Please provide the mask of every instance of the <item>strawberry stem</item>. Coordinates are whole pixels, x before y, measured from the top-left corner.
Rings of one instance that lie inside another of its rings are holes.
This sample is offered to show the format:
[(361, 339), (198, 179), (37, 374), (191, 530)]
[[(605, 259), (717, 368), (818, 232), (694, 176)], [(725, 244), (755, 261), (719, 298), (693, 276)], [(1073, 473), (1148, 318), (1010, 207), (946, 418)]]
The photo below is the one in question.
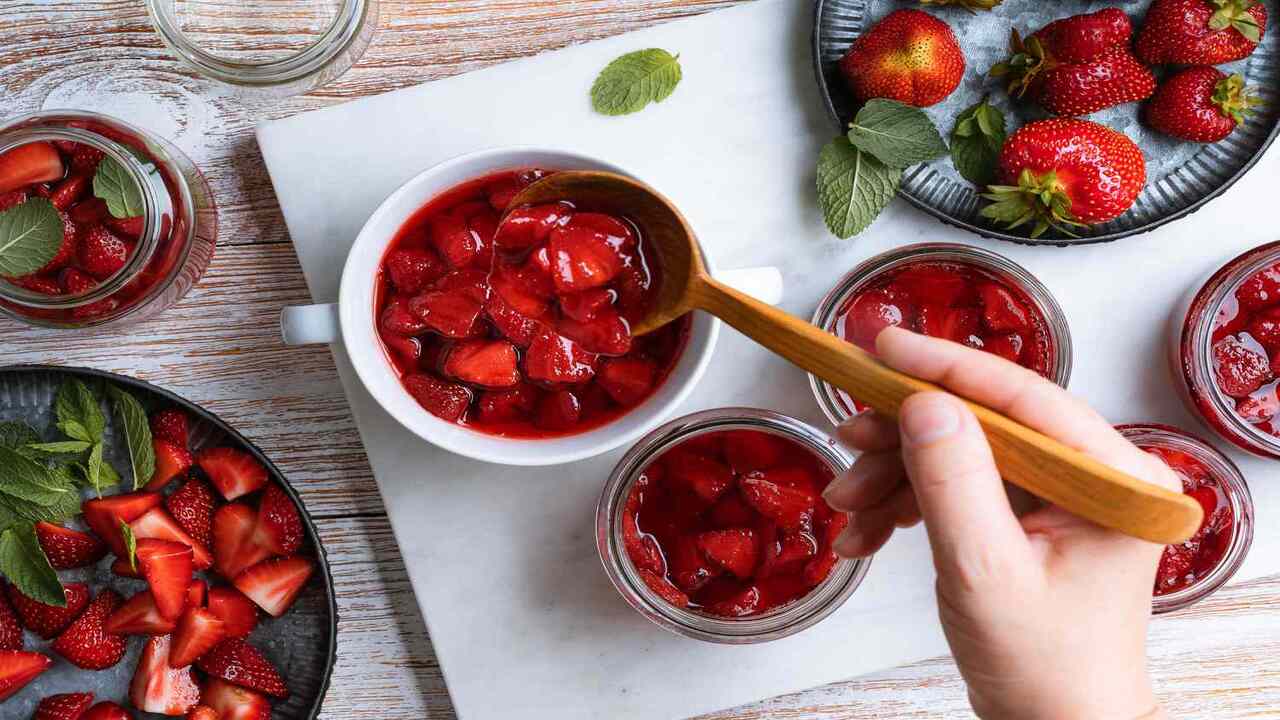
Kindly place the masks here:
[(1010, 95), (1019, 98), (1025, 95), (1035, 77), (1040, 74), (1056, 67), (1057, 63), (1035, 34), (1024, 39), (1016, 29), (1012, 31), (1010, 44), (1013, 54), (1008, 60), (992, 67), (989, 73), (992, 78), (1007, 78), (1007, 90)]
[(1035, 221), (1030, 238), (1038, 238), (1051, 228), (1071, 237), (1078, 237), (1069, 229), (1088, 227), (1084, 223), (1078, 222), (1071, 208), (1071, 198), (1054, 170), (1040, 176), (1026, 168), (1020, 173), (1017, 185), (993, 185), (988, 188), (989, 192), (981, 195), (985, 198), (993, 203), (982, 210), (981, 215), (998, 223), (1003, 223), (1007, 229), (1012, 230)]
[(1260, 43), (1262, 35), (1262, 29), (1257, 20), (1249, 11), (1258, 4), (1258, 0), (1212, 0), (1214, 5), (1218, 8), (1211, 17), (1209, 23), (1210, 29), (1217, 31), (1233, 28), (1250, 41), (1254, 43)]
[(1238, 124), (1245, 122), (1250, 115), (1254, 112), (1254, 108), (1263, 104), (1263, 99), (1248, 91), (1243, 76), (1235, 74), (1221, 80), (1216, 84), (1212, 98), (1213, 102), (1224, 116), (1231, 118)]

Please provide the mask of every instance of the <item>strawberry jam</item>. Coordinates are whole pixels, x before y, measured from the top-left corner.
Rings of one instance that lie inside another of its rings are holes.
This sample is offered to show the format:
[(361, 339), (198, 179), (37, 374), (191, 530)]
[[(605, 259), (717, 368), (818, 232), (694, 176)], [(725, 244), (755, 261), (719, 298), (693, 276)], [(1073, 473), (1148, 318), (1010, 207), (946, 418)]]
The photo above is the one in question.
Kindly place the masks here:
[(699, 434), (666, 451), (642, 471), (628, 493), (623, 514), (623, 543), (625, 551), (645, 583), (666, 602), (726, 619), (759, 615), (802, 598), (828, 578), (838, 561), (831, 544), (848, 524), (848, 516), (830, 511), (820, 495), (834, 475), (826, 464), (809, 449), (781, 435), (753, 430), (734, 430)]
[(535, 170), (501, 172), (460, 185), (432, 200), (405, 223), (388, 249), (379, 279), (377, 317), (379, 335), (407, 390), (429, 413), (487, 434), (519, 438), (552, 437), (580, 433), (608, 423), (645, 401), (667, 377), (684, 347), (689, 325), (687, 319), (642, 337), (632, 337), (629, 327), (648, 312), (660, 281), (660, 269), (647, 260), (654, 256), (634, 225), (622, 218), (563, 203), (514, 209), (499, 231), (499, 221), (518, 191), (547, 173)]

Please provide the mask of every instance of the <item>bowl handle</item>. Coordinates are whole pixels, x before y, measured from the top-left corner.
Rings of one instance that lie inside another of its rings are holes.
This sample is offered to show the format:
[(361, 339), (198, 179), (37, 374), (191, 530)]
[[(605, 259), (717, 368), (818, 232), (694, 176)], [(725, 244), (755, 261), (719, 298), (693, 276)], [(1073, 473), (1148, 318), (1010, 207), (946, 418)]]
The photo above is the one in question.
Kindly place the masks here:
[(293, 346), (336, 343), (340, 340), (340, 328), (337, 304), (316, 304), (312, 305), (286, 307), (282, 310), (280, 321), (282, 338), (285, 344)]
[(784, 294), (783, 276), (777, 267), (758, 267), (719, 271), (713, 273), (715, 280), (769, 305), (776, 305), (781, 302)]

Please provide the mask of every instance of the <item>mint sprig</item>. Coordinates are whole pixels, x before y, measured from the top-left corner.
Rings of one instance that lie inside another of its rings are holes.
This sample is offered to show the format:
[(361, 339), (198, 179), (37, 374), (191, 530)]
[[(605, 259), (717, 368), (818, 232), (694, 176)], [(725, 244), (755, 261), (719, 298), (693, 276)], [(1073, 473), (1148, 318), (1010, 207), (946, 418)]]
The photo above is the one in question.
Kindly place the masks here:
[(0, 213), (0, 276), (19, 277), (31, 274), (39, 270), (55, 258), (63, 243), (64, 235), (64, 224), (59, 213), (50, 201), (44, 198), (33, 198)]
[(70, 378), (61, 385), (55, 398), (54, 407), (58, 428), (73, 439), (96, 444), (102, 440), (106, 425), (106, 418), (100, 406), (97, 394), (86, 384), (78, 378)]
[(140, 402), (130, 394), (112, 385), (108, 391), (113, 400), (116, 413), (121, 421), (129, 451), (134, 489), (138, 490), (151, 480), (155, 472), (156, 461), (152, 434), (146, 413)]
[(951, 151), (953, 164), (962, 177), (974, 184), (984, 188), (997, 180), (998, 160), (1007, 137), (1005, 116), (1000, 110), (989, 103), (987, 98), (983, 98), (980, 102), (962, 112), (957, 118), (951, 137)]
[(850, 142), (863, 151), (870, 153), (890, 167), (905, 168), (947, 155), (948, 147), (929, 117), (920, 109), (897, 101), (884, 99), (872, 99), (862, 108), (851, 125), (848, 135)]
[(661, 49), (646, 49), (624, 55), (611, 62), (598, 76), (591, 89), (591, 97), (594, 110), (604, 115), (617, 116), (638, 112), (652, 103), (660, 103), (672, 94), (682, 79), (682, 69), (677, 56)]
[(93, 179), (93, 187), (94, 195), (105, 202), (112, 216), (121, 219), (141, 216), (144, 211), (143, 198), (141, 189), (125, 168), (111, 156), (105, 156), (99, 164)]

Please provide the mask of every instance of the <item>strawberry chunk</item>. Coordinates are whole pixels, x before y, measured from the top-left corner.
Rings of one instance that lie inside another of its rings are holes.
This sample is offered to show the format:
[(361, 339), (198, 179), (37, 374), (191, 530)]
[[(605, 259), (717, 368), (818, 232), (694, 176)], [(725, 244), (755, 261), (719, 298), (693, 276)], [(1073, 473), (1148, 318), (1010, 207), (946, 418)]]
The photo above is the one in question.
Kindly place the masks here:
[(64, 292), (61, 286), (56, 280), (38, 275), (34, 274), (16, 278), (5, 278), (10, 282), (19, 287), (45, 295), (60, 295)]
[(589, 352), (609, 356), (621, 356), (627, 354), (632, 349), (632, 338), (629, 325), (611, 306), (599, 311), (594, 319), (586, 322), (580, 322), (568, 317), (562, 317), (555, 327), (559, 334), (576, 342)]
[(1268, 356), (1257, 342), (1250, 339), (1242, 340), (1232, 336), (1223, 339), (1213, 346), (1214, 371), (1217, 385), (1222, 392), (1232, 397), (1243, 398), (1257, 390), (1273, 377)]
[(196, 664), (199, 668), (213, 677), (218, 678), (255, 691), (282, 698), (288, 697), (289, 692), (283, 678), (278, 671), (262, 654), (259, 650), (241, 639), (227, 639), (218, 644), (213, 650), (205, 654)]
[(75, 147), (71, 151), (71, 166), (74, 171), (91, 176), (97, 170), (98, 166), (105, 155), (103, 151), (90, 145), (79, 143), (74, 143)]
[(1236, 296), (1242, 309), (1251, 311), (1280, 303), (1280, 264), (1276, 264), (1257, 272), (1244, 281), (1236, 292)]
[(707, 611), (715, 615), (723, 617), (744, 617), (754, 614), (760, 606), (761, 600), (761, 593), (758, 587), (750, 585), (728, 598), (707, 605)]
[(232, 684), (215, 677), (210, 677), (205, 681), (201, 696), (201, 702), (214, 710), (217, 714), (219, 720), (271, 720), (271, 706), (266, 697), (252, 690)]
[(535, 420), (537, 427), (547, 430), (556, 431), (565, 431), (570, 430), (577, 426), (581, 418), (582, 406), (580, 399), (572, 392), (567, 390), (561, 390), (544, 394), (538, 405)]
[(129, 697), (132, 705), (143, 712), (174, 716), (182, 716), (199, 703), (201, 692), (192, 671), (188, 666), (175, 667), (172, 661), (173, 643), (170, 636), (156, 636), (149, 639), (145, 645), (130, 685)]
[(663, 600), (672, 605), (681, 608), (687, 608), (690, 603), (689, 597), (663, 577), (648, 570), (641, 569), (638, 573), (647, 586)]
[(983, 349), (1014, 363), (1019, 363), (1022, 357), (1024, 349), (1024, 340), (1017, 332), (999, 335), (987, 336), (982, 339)]
[(271, 551), (259, 545), (253, 541), (257, 526), (257, 515), (249, 506), (239, 503), (231, 503), (220, 508), (215, 514), (213, 520), (213, 551), (217, 572), (225, 578), (233, 578), (243, 570), (271, 556)]
[(691, 536), (680, 536), (675, 541), (670, 553), (670, 576), (673, 583), (686, 593), (696, 593), (712, 580), (722, 574), (723, 566), (710, 562), (700, 548), (698, 538)]
[(766, 472), (756, 471), (740, 477), (739, 486), (744, 498), (756, 511), (772, 520), (785, 530), (798, 531), (806, 529), (810, 526), (817, 499), (811, 492), (803, 489), (787, 487), (770, 481)]
[(538, 400), (537, 390), (524, 382), (509, 390), (503, 391), (486, 391), (481, 394), (477, 404), (478, 419), (486, 424), (498, 424), (515, 422), (525, 419), (535, 410)]
[(657, 368), (652, 361), (641, 358), (616, 358), (607, 361), (602, 365), (597, 378), (598, 383), (614, 401), (624, 406), (637, 405), (649, 395), (655, 384), (657, 373)]
[(896, 301), (883, 291), (875, 290), (860, 295), (853, 303), (844, 319), (844, 338), (869, 352), (874, 352), (876, 338), (886, 327), (903, 325), (910, 310), (900, 301)]
[(125, 638), (106, 632), (105, 621), (123, 601), (113, 590), (103, 589), (93, 600), (84, 611), (53, 643), (52, 649), (77, 667), (88, 670), (102, 670), (114, 666), (123, 658), (126, 649)]
[(733, 473), (728, 467), (714, 459), (690, 452), (684, 448), (677, 448), (669, 453), (663, 460), (663, 464), (672, 480), (685, 484), (701, 499), (708, 504), (714, 504), (733, 484)]
[(260, 489), (267, 483), (268, 477), (267, 469), (255, 458), (248, 453), (237, 449), (225, 447), (218, 447), (205, 450), (198, 454), (196, 461), (211, 483), (227, 501), (231, 501)]
[(971, 308), (955, 308), (946, 311), (942, 319), (941, 333), (938, 337), (977, 348), (982, 348), (983, 344), (980, 334), (981, 317), (978, 310)]
[(95, 226), (88, 229), (80, 239), (77, 255), (80, 269), (99, 280), (105, 280), (114, 275), (124, 267), (133, 249), (128, 243), (113, 234), (103, 226)]
[(423, 353), (423, 343), (419, 338), (388, 334), (383, 334), (381, 339), (394, 358), (398, 358), (411, 367), (416, 367)]
[(1253, 317), (1248, 326), (1249, 333), (1256, 340), (1273, 356), (1280, 352), (1280, 307), (1273, 307), (1262, 311)]
[(408, 337), (421, 334), (428, 329), (427, 323), (416, 314), (410, 310), (411, 299), (401, 296), (395, 296), (384, 307), (379, 320), (379, 326), (384, 334), (384, 340), (388, 335)]
[(314, 562), (308, 558), (297, 556), (264, 561), (245, 570), (236, 576), (233, 583), (237, 589), (273, 617), (279, 617), (285, 614), (305, 587), (315, 568)]
[(456, 213), (449, 213), (434, 218), (430, 225), (430, 236), (432, 245), (442, 258), (454, 269), (466, 268), (479, 260), (485, 247), (484, 242), (461, 215)]
[(462, 382), (489, 388), (508, 388), (519, 385), (521, 378), (518, 368), (518, 356), (515, 346), (509, 342), (500, 340), (475, 340), (459, 343), (447, 352), (443, 370), (446, 374)]
[(910, 298), (921, 304), (930, 304), (946, 308), (961, 304), (968, 300), (971, 293), (969, 281), (963, 274), (944, 265), (932, 264), (917, 264), (908, 267), (894, 277), (891, 285), (893, 297)]
[(155, 413), (149, 419), (149, 424), (154, 438), (164, 441), (181, 448), (187, 448), (189, 444), (189, 420), (184, 412), (175, 408), (169, 408)]
[(419, 293), (448, 273), (448, 268), (433, 252), (422, 249), (403, 249), (394, 251), (388, 256), (386, 264), (392, 285), (398, 292), (408, 295)]
[(166, 619), (173, 620), (179, 618), (186, 606), (187, 592), (193, 578), (194, 566), (191, 546), (182, 543), (145, 538), (137, 541), (137, 560), (143, 576), (146, 580), (160, 615)]
[(85, 521), (97, 536), (104, 541), (117, 557), (125, 557), (127, 553), (121, 533), (121, 523), (129, 524), (150, 510), (161, 505), (162, 498), (160, 494), (152, 492), (138, 492), (88, 500), (81, 505)]
[(710, 531), (699, 534), (696, 540), (698, 548), (710, 562), (728, 571), (739, 578), (744, 579), (751, 577), (755, 570), (759, 559), (759, 548), (755, 535), (751, 529), (735, 529)]
[(32, 720), (79, 720), (93, 702), (94, 694), (87, 693), (73, 693), (53, 695), (44, 698), (37, 706)]
[(183, 614), (172, 636), (172, 645), (169, 655), (169, 665), (173, 668), (183, 668), (191, 665), (209, 651), (226, 637), (225, 623), (210, 611), (203, 608), (188, 608)]
[(488, 189), (488, 201), (493, 210), (499, 213), (505, 212), (523, 187), (518, 181), (512, 179), (491, 185)]
[(635, 247), (638, 243), (636, 234), (628, 224), (620, 219), (608, 214), (584, 212), (577, 212), (570, 220), (571, 226), (586, 227), (599, 233), (605, 237), (609, 245), (615, 248), (624, 248)]
[(136, 539), (153, 539), (185, 545), (193, 550), (193, 561), (196, 569), (205, 570), (213, 565), (213, 557), (208, 548), (190, 535), (164, 510), (158, 507), (147, 511), (129, 524)]
[(429, 412), (446, 421), (455, 422), (462, 418), (472, 402), (472, 390), (462, 385), (443, 381), (426, 374), (414, 374), (403, 378), (404, 386), (420, 405)]
[(1280, 400), (1275, 391), (1260, 394), (1256, 394), (1240, 400), (1236, 405), (1236, 412), (1247, 422), (1258, 424), (1271, 421), (1280, 415)]
[(495, 295), (501, 296), (502, 300), (517, 312), (530, 318), (541, 318), (548, 311), (549, 283), (544, 284), (540, 270), (525, 266), (515, 266), (504, 263), (498, 263), (489, 277), (489, 282)]
[(463, 290), (432, 290), (413, 297), (408, 302), (409, 311), (428, 328), (448, 337), (455, 338), (467, 338), (478, 334), (481, 329), (479, 320), (487, 298), (478, 300)]
[(108, 701), (104, 701), (98, 703), (90, 708), (79, 720), (133, 720), (133, 717), (125, 710), (115, 703)]
[(216, 504), (216, 499), (211, 488), (200, 479), (192, 477), (179, 486), (177, 490), (165, 499), (164, 504), (170, 515), (178, 525), (198, 543), (205, 548), (212, 547), (212, 519)]
[(506, 302), (500, 293), (494, 292), (490, 297), (485, 306), (486, 314), (498, 332), (519, 347), (528, 347), (545, 326), (539, 321), (522, 314)]
[(525, 365), (527, 377), (531, 380), (554, 384), (576, 384), (588, 381), (595, 375), (596, 356), (589, 352), (573, 341), (549, 330), (545, 330), (535, 338), (526, 354)]
[(1025, 333), (1030, 325), (1025, 311), (1011, 292), (1002, 285), (987, 281), (978, 287), (983, 309), (983, 319), (988, 329), (996, 333), (1006, 333), (1010, 332)]
[(0, 703), (15, 694), (47, 669), (53, 664), (53, 660), (47, 656), (36, 652), (26, 652), (10, 650), (0, 650)]
[(106, 203), (102, 199), (93, 197), (75, 205), (68, 210), (68, 215), (71, 220), (78, 225), (89, 226), (105, 223), (111, 217)]
[[(84, 294), (98, 287), (99, 283), (87, 274), (75, 268), (68, 268), (63, 269), (57, 278), (64, 294), (76, 296)], [(76, 307), (72, 312), (73, 317), (80, 319), (93, 319), (109, 314), (119, 308), (119, 300), (114, 297), (109, 297), (93, 303)]]
[(11, 650), (21, 650), (24, 646), (23, 633), (15, 612), (5, 592), (0, 592), (0, 651)]
[(518, 208), (510, 212), (499, 227), (494, 242), (499, 249), (510, 251), (524, 250), (546, 242), (554, 229), (564, 226), (573, 215), (573, 207), (566, 203), (555, 203), (542, 205)]
[(623, 525), (623, 543), (625, 551), (632, 562), (638, 569), (645, 569), (660, 575), (665, 573), (665, 562), (655, 539), (650, 535), (643, 533), (639, 528), (636, 514), (624, 510)]
[(206, 602), (208, 588), (207, 584), (204, 580), (196, 579), (191, 584), (188, 589), (186, 604), (187, 609), (200, 607), (204, 607)]
[(215, 587), (208, 591), (208, 610), (222, 621), (228, 638), (241, 638), (249, 635), (256, 627), (259, 619), (257, 606), (240, 592), (231, 587)]
[(105, 556), (107, 549), (103, 543), (92, 535), (46, 522), (40, 522), (35, 525), (37, 538), (53, 569), (71, 569), (83, 567), (93, 564)]
[(153, 447), (155, 458), (155, 466), (153, 474), (150, 480), (146, 485), (146, 490), (159, 490), (165, 487), (171, 480), (185, 474), (195, 462), (185, 445), (178, 445), (153, 437)]
[(0, 193), (0, 212), (13, 208), (25, 202), (28, 198), (28, 194), (22, 190), (17, 190), (4, 193)]
[(104, 626), (107, 632), (116, 635), (167, 635), (175, 629), (177, 621), (161, 616), (151, 592), (145, 590), (136, 594), (127, 600), (107, 618)]
[(735, 473), (743, 474), (751, 471), (769, 469), (781, 463), (786, 453), (786, 446), (783, 440), (767, 433), (752, 431), (731, 431), (724, 434), (723, 440), (725, 457)]
[(716, 528), (723, 529), (746, 526), (752, 524), (758, 517), (754, 511), (744, 502), (738, 493), (725, 493), (710, 510), (709, 519)]
[(49, 200), (57, 210), (66, 210), (82, 198), (88, 190), (92, 179), (92, 175), (82, 174), (73, 174), (55, 186)]
[(52, 144), (45, 142), (33, 142), (17, 146), (0, 155), (0, 194), (18, 190), (30, 184), (49, 182), (61, 179), (65, 172), (61, 156)]
[(626, 264), (617, 247), (611, 244), (609, 236), (585, 225), (571, 224), (553, 231), (548, 244), (553, 279), (558, 294), (570, 294), (606, 285), (620, 273)]
[(14, 585), (8, 585), (8, 596), (23, 626), (46, 640), (53, 638), (62, 632), (76, 619), (89, 603), (90, 597), (88, 587), (82, 583), (68, 583), (63, 588), (66, 603), (64, 607), (51, 606), (27, 597)]
[(302, 520), (297, 506), (284, 490), (277, 485), (269, 484), (263, 493), (258, 510), (253, 542), (277, 555), (292, 555), (301, 548), (304, 534)]

